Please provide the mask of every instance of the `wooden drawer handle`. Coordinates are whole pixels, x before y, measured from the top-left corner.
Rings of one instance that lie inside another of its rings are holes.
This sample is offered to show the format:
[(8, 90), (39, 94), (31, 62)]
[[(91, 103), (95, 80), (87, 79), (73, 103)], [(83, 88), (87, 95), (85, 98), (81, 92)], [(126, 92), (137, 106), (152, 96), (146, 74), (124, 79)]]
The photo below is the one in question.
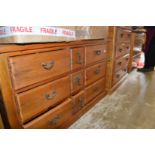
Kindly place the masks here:
[(127, 46), (126, 49), (129, 49), (129, 46)]
[(50, 100), (54, 98), (56, 95), (57, 97), (57, 95), (56, 91), (54, 91), (50, 94), (45, 94), (45, 98), (48, 100)]
[(101, 50), (98, 50), (94, 51), (96, 55), (101, 55), (102, 51)]
[(61, 117), (58, 115), (56, 116), (51, 120), (48, 122), (48, 124), (49, 126), (54, 125), (55, 125), (59, 122)]
[(82, 77), (78, 76), (75, 78), (75, 83), (76, 81), (77, 85), (81, 85), (81, 78)]
[(53, 68), (55, 64), (55, 61), (54, 60), (46, 63), (42, 63), (42, 67), (47, 70), (49, 70)]
[(94, 73), (97, 75), (100, 74), (101, 70), (100, 69), (96, 69)]
[(77, 64), (82, 64), (81, 59), (81, 54), (79, 50), (77, 53)]

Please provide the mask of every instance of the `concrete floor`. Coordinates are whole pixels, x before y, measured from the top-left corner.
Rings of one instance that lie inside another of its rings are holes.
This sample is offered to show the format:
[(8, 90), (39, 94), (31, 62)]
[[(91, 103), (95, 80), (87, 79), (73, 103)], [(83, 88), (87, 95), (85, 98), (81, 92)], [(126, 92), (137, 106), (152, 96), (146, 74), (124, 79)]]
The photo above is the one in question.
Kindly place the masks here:
[(74, 129), (80, 129), (78, 128), (84, 129), (84, 128), (88, 129), (88, 128), (92, 129), (99, 128), (116, 129), (147, 128), (155, 128), (155, 72), (145, 73), (140, 73), (135, 71), (137, 70), (134, 70), (128, 77), (126, 81), (111, 95), (107, 96), (104, 98), (97, 104), (69, 128)]

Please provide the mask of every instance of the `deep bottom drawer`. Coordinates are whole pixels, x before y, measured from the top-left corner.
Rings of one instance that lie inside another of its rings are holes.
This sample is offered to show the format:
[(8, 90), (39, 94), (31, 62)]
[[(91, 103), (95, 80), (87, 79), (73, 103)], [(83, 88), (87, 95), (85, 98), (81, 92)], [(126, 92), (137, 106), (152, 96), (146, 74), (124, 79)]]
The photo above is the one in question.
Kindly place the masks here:
[(37, 118), (29, 123), (25, 125), (24, 124), (24, 128), (31, 128), (35, 129), (42, 128), (63, 128), (63, 126), (68, 119), (72, 116), (72, 110), (71, 110), (72, 108), (71, 99), (68, 99), (68, 100), (59, 105), (51, 110), (47, 112), (41, 116)]
[(99, 80), (93, 84), (86, 88), (85, 97), (86, 103), (87, 103), (93, 99), (95, 97), (102, 92), (104, 92), (105, 88), (105, 79), (104, 78), (100, 80)]

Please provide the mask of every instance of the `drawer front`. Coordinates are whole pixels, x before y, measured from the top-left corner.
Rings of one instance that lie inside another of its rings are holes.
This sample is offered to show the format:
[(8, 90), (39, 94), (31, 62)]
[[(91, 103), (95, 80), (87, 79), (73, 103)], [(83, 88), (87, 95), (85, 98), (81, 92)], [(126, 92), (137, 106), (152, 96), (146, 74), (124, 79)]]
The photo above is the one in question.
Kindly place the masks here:
[(100, 63), (91, 67), (90, 66), (87, 70), (86, 68), (85, 75), (85, 84), (88, 85), (94, 82), (99, 79), (105, 75), (106, 65), (106, 64), (107, 63), (103, 62), (101, 63)]
[(9, 59), (11, 67), (12, 76), (15, 89), (19, 89), (26, 86), (51, 78), (52, 78), (65, 73), (69, 71), (70, 69), (70, 52), (66, 50), (59, 50), (57, 51), (56, 51), (41, 53), (26, 55), (14, 57), (12, 57)]
[(122, 68), (125, 67), (129, 66), (128, 65), (129, 59), (129, 55), (122, 57), (117, 60), (116, 59), (115, 66), (115, 72), (116, 72)]
[(90, 86), (86, 88), (85, 94), (85, 98), (86, 102), (87, 103), (93, 99), (95, 97), (101, 93), (104, 92), (105, 88), (105, 79), (102, 79), (98, 81)]
[(126, 54), (129, 54), (130, 52), (130, 44), (125, 43), (121, 43), (117, 45), (116, 48), (116, 58), (120, 57)]
[(61, 79), (60, 79), (42, 86), (40, 86), (31, 90), (25, 92), (17, 95), (17, 99), (21, 116), (22, 120), (24, 123), (30, 120), (38, 115), (49, 108), (50, 107), (52, 107), (58, 104), (58, 102), (59, 102), (68, 97), (69, 97), (70, 93), (70, 79), (69, 77), (65, 77)]
[(80, 72), (73, 73), (71, 76), (71, 91), (72, 93), (76, 93), (78, 91), (83, 88), (84, 84), (84, 72), (82, 71), (78, 71)]
[(118, 29), (117, 30), (117, 42), (130, 42), (131, 40), (131, 32), (126, 31)]
[(78, 48), (72, 48), (71, 51), (72, 65), (72, 70), (77, 69), (83, 67), (84, 63), (84, 48), (82, 47)]
[(78, 95), (73, 96), (72, 101), (72, 113), (73, 115), (80, 111), (84, 106), (85, 104), (84, 92), (83, 91), (77, 94)]
[(71, 99), (68, 99), (68, 100), (62, 103), (56, 107), (49, 111), (39, 117), (35, 119), (29, 123), (28, 122), (25, 126), (24, 124), (24, 128), (39, 129), (57, 128), (63, 128), (63, 126), (72, 115), (72, 106)]
[(125, 74), (126, 76), (127, 71), (127, 67), (125, 67), (123, 68), (114, 74), (113, 81), (113, 85), (115, 85), (120, 79), (121, 81), (121, 79)]
[(106, 57), (106, 46), (104, 45), (97, 45), (95, 46), (87, 46), (85, 52), (86, 59), (85, 57), (86, 63), (85, 61), (86, 65), (102, 60), (104, 60)]

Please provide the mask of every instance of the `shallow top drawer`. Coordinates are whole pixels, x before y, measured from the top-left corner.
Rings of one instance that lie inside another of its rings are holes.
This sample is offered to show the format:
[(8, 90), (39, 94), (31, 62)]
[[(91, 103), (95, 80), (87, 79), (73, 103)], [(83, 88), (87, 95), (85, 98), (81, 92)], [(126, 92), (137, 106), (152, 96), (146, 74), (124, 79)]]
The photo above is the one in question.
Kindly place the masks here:
[(96, 62), (102, 60), (106, 58), (106, 46), (104, 45), (96, 45), (94, 46), (87, 46), (86, 49), (85, 53), (86, 57), (85, 59), (86, 61), (86, 65)]
[(68, 50), (64, 49), (64, 50), (53, 51), (49, 52), (32, 54), (19, 56), (15, 57), (12, 57), (8, 60), (10, 61), (11, 71), (13, 79), (14, 88), (16, 89), (20, 89), (21, 88), (50, 78), (54, 78), (56, 76), (60, 75), (69, 71), (70, 69), (70, 53)]

